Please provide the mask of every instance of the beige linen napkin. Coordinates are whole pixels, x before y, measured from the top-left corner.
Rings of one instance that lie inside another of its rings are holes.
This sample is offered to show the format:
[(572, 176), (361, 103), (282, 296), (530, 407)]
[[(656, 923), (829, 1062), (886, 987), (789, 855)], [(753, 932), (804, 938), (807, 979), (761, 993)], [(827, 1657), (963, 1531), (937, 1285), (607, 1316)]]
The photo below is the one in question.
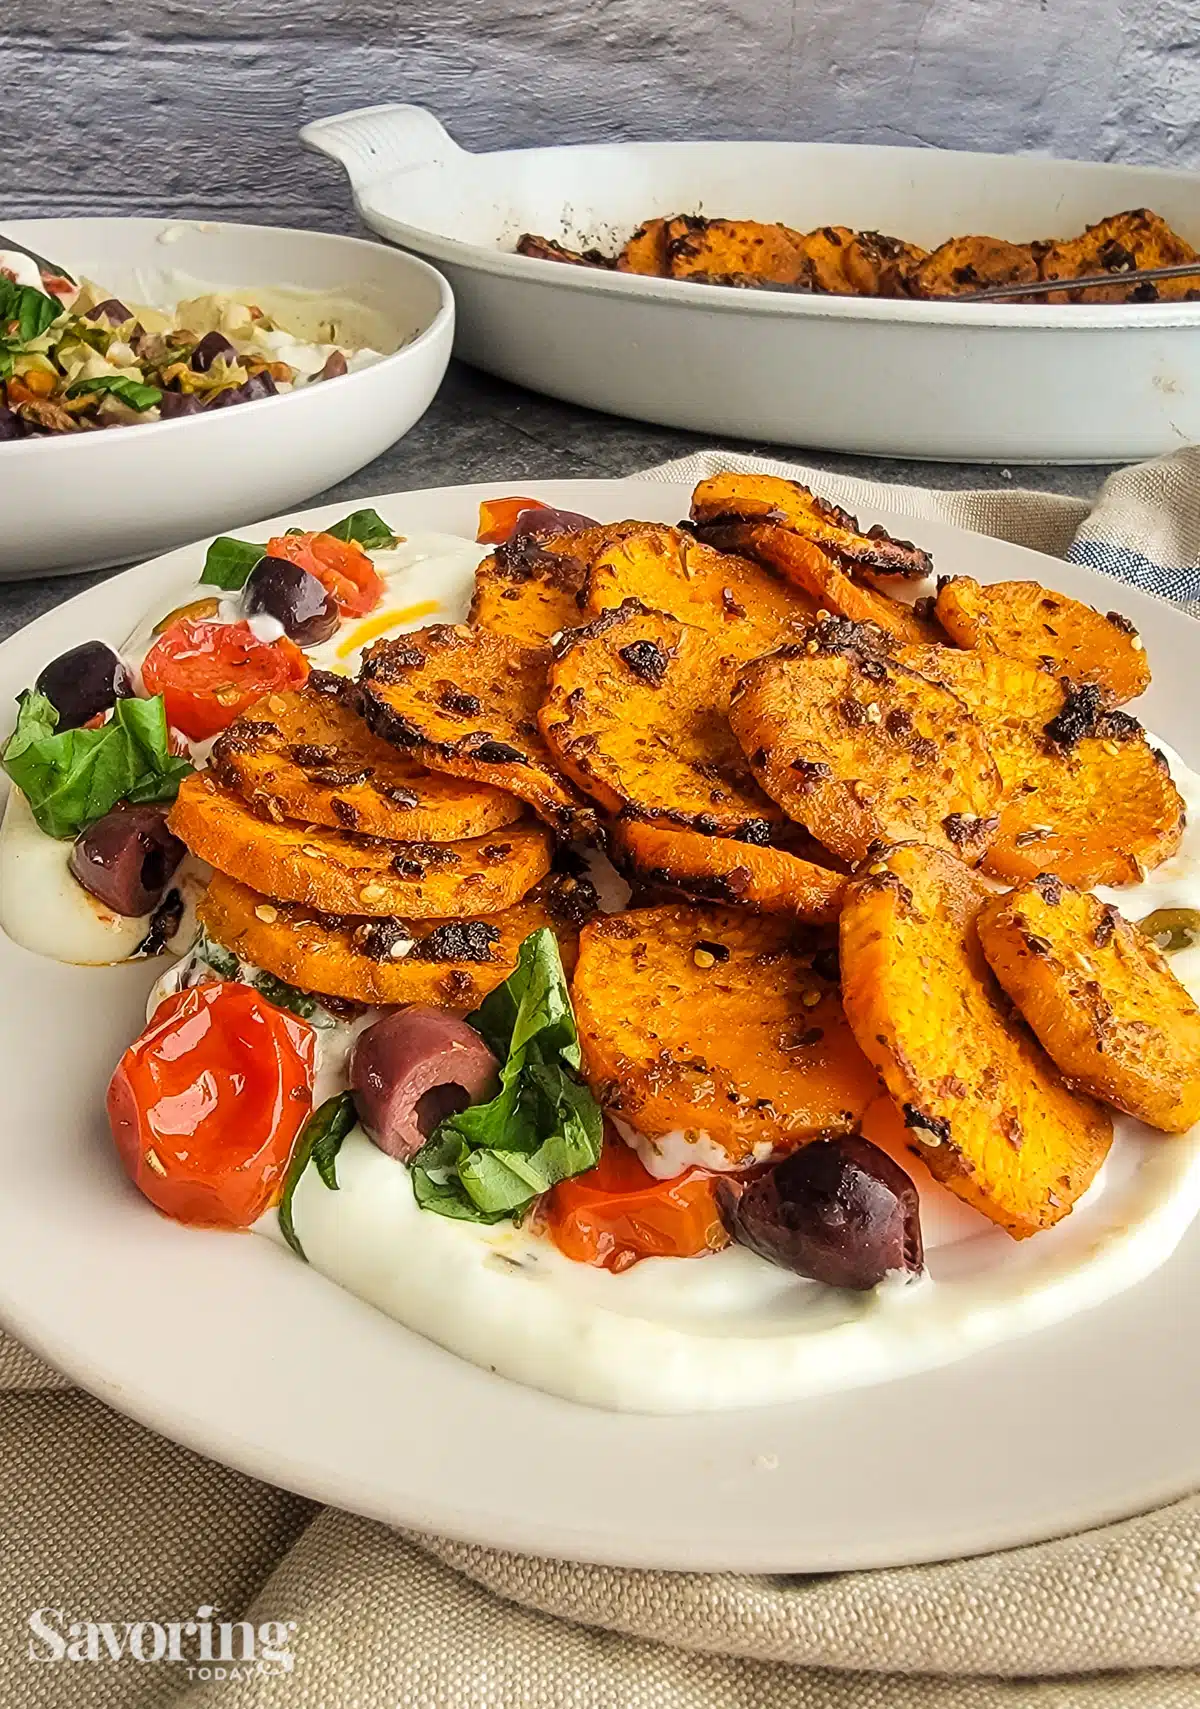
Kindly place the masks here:
[[(797, 1578), (643, 1573), (540, 1560), (398, 1531), (313, 1504), (200, 1458), (120, 1418), (0, 1334), (0, 1709), (569, 1709), (1200, 1709), (1200, 1498), (1065, 1540), (963, 1562), (879, 1572)], [(917, 520), (934, 517), (1083, 561), (1200, 609), (1200, 452), (1190, 451), (1112, 477), (1097, 506), (1024, 491), (944, 493), (884, 486), (733, 454), (707, 453), (649, 472), (648, 479), (691, 479), (725, 466), (794, 474), (844, 506), (875, 504)], [(152, 1657), (155, 1626), (208, 1619), (252, 1622), (252, 1658), (212, 1664), (206, 1674), (192, 1639), (182, 1640), (183, 1661), (136, 1659), (123, 1623), (144, 1623), (138, 1645)], [(80, 1660), (65, 1652), (73, 1620)], [(105, 1621), (120, 1655), (108, 1654)]]

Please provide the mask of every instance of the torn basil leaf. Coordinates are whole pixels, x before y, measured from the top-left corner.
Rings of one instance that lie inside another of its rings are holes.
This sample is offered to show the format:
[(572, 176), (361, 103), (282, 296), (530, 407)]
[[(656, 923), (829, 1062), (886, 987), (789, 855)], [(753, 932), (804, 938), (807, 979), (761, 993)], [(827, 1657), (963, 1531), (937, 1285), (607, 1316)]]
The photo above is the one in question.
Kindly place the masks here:
[(397, 537), (373, 509), (367, 508), (355, 512), (324, 531), (333, 537), (346, 542), (354, 541), (367, 551), (389, 549), (397, 543)]
[(254, 977), (253, 985), (270, 1003), (291, 1012), (304, 1019), (312, 1018), (318, 1006), (318, 1000), (313, 996), (263, 970)]
[(208, 548), (200, 583), (217, 586), (228, 591), (241, 590), (255, 565), (267, 554), (264, 546), (231, 537), (217, 537)]
[(5, 278), (0, 278), (0, 330), (21, 343), (29, 343), (47, 330), (57, 318), (65, 312), (61, 304), (54, 298), (31, 287), (19, 285)]
[(286, 1241), (299, 1256), (308, 1261), (294, 1227), (292, 1209), (294, 1194), (310, 1162), (314, 1164), (323, 1183), (330, 1190), (338, 1190), (336, 1159), (345, 1137), (357, 1123), (357, 1113), (351, 1093), (347, 1091), (329, 1098), (312, 1113), (300, 1134), (288, 1164), (278, 1208), (279, 1227)]
[(0, 753), (0, 762), (14, 783), (24, 793), (40, 829), (58, 839), (72, 838), (122, 800), (141, 804), (173, 801), (183, 778), (193, 770), (189, 760), (170, 754), (163, 697), (118, 699), (110, 720), (99, 728), (57, 731), (58, 714), (51, 701), (33, 689), (20, 696), (17, 726)]
[(503, 1065), (500, 1092), (488, 1103), (471, 1106), (442, 1122), (412, 1161), (412, 1178), (418, 1205), (437, 1214), (489, 1224), (518, 1214), (557, 1182), (592, 1168), (599, 1158), (603, 1135), (603, 1113), (578, 1075), (581, 1057), (572, 1008), (555, 935), (544, 927), (523, 941), (515, 972), (468, 1019)]
[(97, 394), (113, 396), (138, 412), (144, 412), (159, 405), (163, 396), (161, 389), (134, 379), (126, 375), (112, 374), (77, 380), (68, 387), (66, 395), (71, 398), (86, 395)]
[(194, 954), (223, 979), (236, 980), (240, 972), (241, 964), (239, 958), (226, 948), (202, 933), (194, 947)]

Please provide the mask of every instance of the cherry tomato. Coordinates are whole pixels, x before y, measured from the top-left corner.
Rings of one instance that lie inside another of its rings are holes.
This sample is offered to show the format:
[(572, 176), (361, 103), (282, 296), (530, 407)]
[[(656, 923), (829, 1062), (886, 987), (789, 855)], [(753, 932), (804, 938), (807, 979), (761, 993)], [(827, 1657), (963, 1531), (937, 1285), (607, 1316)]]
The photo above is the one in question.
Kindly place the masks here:
[(274, 537), (267, 544), (267, 555), (293, 563), (308, 571), (333, 595), (342, 611), (351, 616), (366, 615), (377, 607), (384, 595), (385, 585), (366, 552), (356, 543), (342, 541), (333, 536), (319, 532)]
[(162, 1001), (145, 1031), (124, 1054), (108, 1088), (107, 1108), (114, 1141), (127, 1173), (147, 1198), (166, 1215), (193, 1225), (247, 1228), (267, 1209), (279, 1190), (292, 1147), (312, 1108), (316, 1034), (308, 1023), (272, 1005), (251, 987), (235, 982), (212, 982), (189, 988)]
[(507, 497), (482, 501), (479, 508), (479, 527), (476, 541), (487, 544), (502, 544), (510, 538), (518, 517), (522, 511), (533, 508), (542, 508), (542, 500), (520, 497)]
[(596, 1168), (559, 1183), (549, 1194), (544, 1213), (547, 1228), (559, 1249), (570, 1259), (620, 1271), (646, 1256), (693, 1257), (729, 1244), (716, 1206), (712, 1172), (694, 1168), (671, 1180), (658, 1180), (645, 1169), (634, 1151), (619, 1138), (609, 1136)]
[(304, 654), (286, 637), (270, 643), (259, 640), (245, 621), (231, 624), (180, 618), (165, 631), (148, 654), (141, 669), (147, 692), (163, 695), (168, 723), (195, 741), (213, 737), (264, 695), (300, 686), (309, 672)]

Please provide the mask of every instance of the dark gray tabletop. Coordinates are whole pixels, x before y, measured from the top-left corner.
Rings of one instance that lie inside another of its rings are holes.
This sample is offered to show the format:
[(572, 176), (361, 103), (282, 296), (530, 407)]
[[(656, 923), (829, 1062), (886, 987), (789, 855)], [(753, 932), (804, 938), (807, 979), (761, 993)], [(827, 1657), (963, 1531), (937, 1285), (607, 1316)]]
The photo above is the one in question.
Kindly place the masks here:
[[(454, 363), (432, 408), (403, 441), (338, 487), (312, 497), (311, 503), (383, 492), (495, 479), (505, 485), (533, 479), (618, 477), (716, 443), (711, 435), (703, 436), (602, 415), (544, 398)], [(1109, 469), (1101, 467), (997, 466), (961, 465), (841, 456), (814, 449), (753, 443), (740, 443), (736, 448), (790, 456), (812, 465), (884, 481), (958, 489), (1022, 486), (1086, 497), (1094, 496)], [(35, 617), (115, 572), (105, 572), (0, 584), (0, 637), (7, 636)]]

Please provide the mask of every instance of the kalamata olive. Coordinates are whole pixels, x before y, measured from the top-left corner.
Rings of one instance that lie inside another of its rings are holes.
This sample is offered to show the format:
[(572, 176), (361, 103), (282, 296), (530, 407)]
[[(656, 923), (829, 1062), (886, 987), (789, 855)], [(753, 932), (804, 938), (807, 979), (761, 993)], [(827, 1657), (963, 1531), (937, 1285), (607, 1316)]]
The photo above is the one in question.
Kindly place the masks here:
[(345, 376), (348, 372), (348, 364), (345, 354), (339, 349), (335, 349), (330, 353), (316, 378), (321, 381)]
[(184, 844), (167, 830), (164, 810), (153, 806), (121, 803), (78, 835), (69, 862), (70, 871), (82, 887), (119, 915), (134, 917), (150, 914), (156, 907), (185, 852)]
[(0, 404), (0, 442), (14, 440), (23, 437), (23, 430), (21, 417), (6, 405)]
[(200, 396), (164, 389), (159, 406), (161, 419), (172, 419), (195, 415), (203, 412), (204, 404)]
[(245, 585), (243, 599), (246, 614), (265, 613), (275, 618), (283, 627), (285, 634), (300, 646), (314, 645), (330, 638), (341, 622), (337, 601), (318, 579), (301, 566), (282, 559), (265, 556), (254, 566)]
[(895, 1161), (859, 1134), (818, 1139), (801, 1147), (740, 1189), (725, 1179), (717, 1182), (716, 1197), (723, 1221), (733, 1238), (773, 1263), (830, 1286), (863, 1290), (873, 1288), (892, 1272), (920, 1272), (923, 1260), (917, 1189)]
[(560, 534), (567, 534), (598, 526), (596, 520), (582, 514), (549, 507), (533, 507), (520, 512), (509, 538), (514, 539), (530, 534), (543, 537)]
[(58, 729), (78, 728), (109, 709), (120, 699), (128, 697), (134, 692), (130, 676), (121, 658), (101, 641), (88, 641), (73, 648), (51, 661), (38, 676), (35, 686), (38, 692), (51, 701), (59, 715)]
[(204, 335), (193, 349), (188, 365), (196, 372), (207, 373), (218, 359), (223, 359), (230, 363), (237, 361), (237, 351), (231, 342), (218, 331), (213, 330)]
[(210, 410), (253, 401), (266, 397), (276, 395), (277, 389), (274, 380), (268, 372), (264, 371), (249, 377), (240, 386), (220, 390), (205, 407)]
[(116, 298), (108, 298), (87, 311), (86, 318), (94, 321), (105, 320), (114, 325), (121, 325), (132, 318), (132, 311)]
[(411, 1159), (445, 1117), (493, 1096), (497, 1088), (498, 1063), (481, 1038), (466, 1022), (439, 1009), (414, 1004), (389, 1013), (358, 1036), (349, 1063), (349, 1078), (361, 1121), (375, 1144), (389, 1155), (405, 1160)]

